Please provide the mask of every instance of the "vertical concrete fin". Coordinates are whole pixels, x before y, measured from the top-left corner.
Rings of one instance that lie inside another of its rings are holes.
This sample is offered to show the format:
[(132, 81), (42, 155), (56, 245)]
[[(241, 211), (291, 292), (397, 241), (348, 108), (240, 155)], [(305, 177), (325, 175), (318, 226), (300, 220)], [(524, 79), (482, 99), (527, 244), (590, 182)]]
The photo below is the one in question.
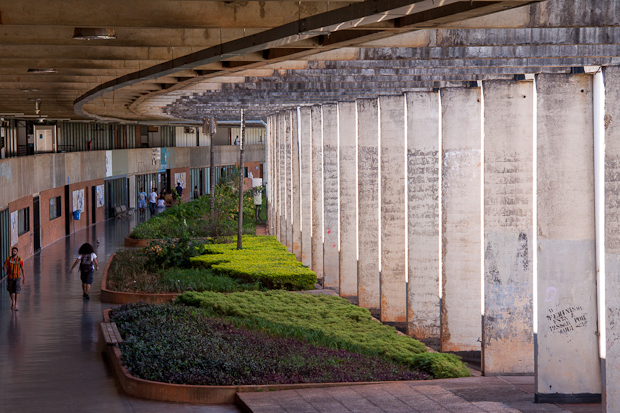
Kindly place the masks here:
[(406, 201), (406, 153), (405, 96), (383, 96), (379, 98), (380, 112), (381, 218), (381, 321), (406, 324), (406, 314)]
[(359, 252), (358, 275), (358, 305), (368, 309), (377, 316), (380, 308), (380, 288), (379, 265), (380, 258), (379, 245), (379, 205), (378, 148), (379, 140), (378, 99), (361, 99), (357, 101), (358, 141), (358, 232)]
[(441, 90), (443, 155), (442, 178), (443, 262), (442, 287), (442, 321), (441, 350), (457, 352), (480, 351), (480, 345), (478, 341), (481, 336), (481, 176), (482, 171), (481, 152), (481, 88), (451, 88)]
[(299, 149), (298, 116), (297, 110), (291, 110), (291, 117), (292, 153), (291, 157), (292, 163), (292, 247), (292, 251), (295, 255), (297, 260), (301, 261), (301, 222), (300, 199), (301, 195), (300, 180), (300, 166), (299, 157), (300, 153)]
[(322, 108), (323, 126), (323, 195), (324, 217), (324, 272), (325, 282), (324, 286), (339, 292), (339, 224), (338, 199), (339, 195), (338, 186), (338, 104), (323, 104)]
[(407, 94), (407, 183), (408, 209), (407, 213), (408, 225), (408, 307), (407, 334), (436, 348), (440, 344), (440, 264), (439, 181), (440, 138), (441, 134), (440, 113), (440, 101), (438, 92), (418, 92)]
[(323, 265), (323, 145), (322, 122), (321, 106), (313, 106), (311, 109), (311, 128), (312, 150), (312, 240), (311, 269), (316, 273), (319, 278), (324, 278)]
[(357, 237), (357, 135), (356, 102), (342, 102), (338, 104), (339, 128), (339, 161), (340, 221), (339, 225), (340, 235), (340, 260), (339, 265), (340, 287), (340, 295), (349, 298), (357, 298), (357, 248), (358, 244)]
[(301, 162), (300, 166), (301, 180), (301, 220), (302, 224), (301, 233), (301, 262), (308, 267), (312, 266), (311, 258), (312, 254), (311, 240), (312, 232), (312, 128), (311, 107), (302, 107), (300, 110), (300, 127), (301, 133), (299, 138), (301, 145)]
[(534, 100), (533, 81), (490, 81), (484, 83), (484, 124), (485, 132), (484, 177), (485, 181), (484, 216), (484, 281), (483, 370), (485, 375), (534, 373), (534, 357), (532, 316), (533, 284), (532, 250), (533, 174), (533, 146)]

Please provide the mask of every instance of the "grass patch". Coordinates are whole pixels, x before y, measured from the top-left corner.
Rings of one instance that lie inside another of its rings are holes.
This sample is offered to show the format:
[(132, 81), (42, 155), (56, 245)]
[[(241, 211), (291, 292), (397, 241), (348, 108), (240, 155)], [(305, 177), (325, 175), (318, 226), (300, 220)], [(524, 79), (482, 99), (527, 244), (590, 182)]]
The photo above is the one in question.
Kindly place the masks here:
[(116, 323), (125, 343), (121, 344), (123, 363), (134, 376), (144, 379), (177, 384), (208, 385), (244, 385), (373, 381), (386, 380), (410, 380), (429, 379), (428, 375), (409, 367), (396, 364), (380, 358), (317, 346), (299, 340), (278, 338), (262, 333), (238, 328), (223, 320), (210, 319), (204, 316), (203, 311), (190, 307), (170, 305), (152, 305), (140, 303), (125, 305), (110, 311), (111, 321)]
[(265, 331), (280, 337), (301, 339), (315, 345), (321, 345), (336, 349), (343, 349), (361, 354), (376, 356), (414, 368), (418, 368), (436, 377), (466, 377), (470, 375), (468, 370), (458, 357), (448, 354), (428, 355), (423, 344), (407, 336), (398, 335), (395, 329), (372, 320), (369, 310), (352, 305), (345, 299), (340, 297), (321, 295), (298, 294), (281, 291), (270, 291), (266, 292), (243, 292), (224, 295), (210, 292), (199, 293), (189, 292), (177, 297), (176, 302), (205, 309), (207, 315), (214, 317), (225, 317), (237, 326), (260, 331)]
[(297, 260), (293, 254), (287, 252), (286, 248), (272, 236), (244, 236), (243, 241), (243, 250), (236, 250), (236, 238), (229, 244), (211, 244), (205, 246), (205, 254), (191, 258), (192, 265), (211, 269), (220, 274), (242, 279), (246, 282), (253, 283), (258, 282), (270, 289), (304, 290), (313, 289), (317, 279), (316, 274)]
[(247, 283), (242, 280), (216, 274), (211, 270), (203, 268), (188, 269), (180, 268), (170, 268), (166, 270), (151, 271), (147, 257), (132, 251), (118, 251), (111, 264), (108, 275), (108, 290), (141, 293), (179, 293), (190, 291), (236, 292), (250, 290), (264, 290), (260, 283)]

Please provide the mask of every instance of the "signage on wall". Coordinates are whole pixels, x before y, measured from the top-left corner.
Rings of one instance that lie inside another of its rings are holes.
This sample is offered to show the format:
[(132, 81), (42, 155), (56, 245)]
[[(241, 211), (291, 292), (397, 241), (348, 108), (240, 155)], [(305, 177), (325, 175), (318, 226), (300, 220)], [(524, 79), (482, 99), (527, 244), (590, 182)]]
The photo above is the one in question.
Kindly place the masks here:
[(96, 192), (97, 196), (96, 205), (98, 207), (103, 207), (104, 205), (104, 185), (98, 185), (96, 188)]
[(161, 158), (160, 155), (160, 148), (153, 148), (152, 157), (152, 165), (157, 165), (159, 162)]
[(17, 245), (18, 241), (18, 211), (13, 211), (10, 215), (10, 225), (11, 241), (11, 245), (13, 246)]
[(86, 212), (85, 211), (84, 206), (84, 189), (79, 190), (73, 191), (73, 211), (77, 211), (78, 210), (82, 213)]
[(186, 189), (186, 173), (175, 173), (174, 185), (172, 186), (176, 186), (176, 183), (180, 183), (182, 188)]
[(106, 177), (111, 177), (112, 175), (112, 151), (106, 151)]

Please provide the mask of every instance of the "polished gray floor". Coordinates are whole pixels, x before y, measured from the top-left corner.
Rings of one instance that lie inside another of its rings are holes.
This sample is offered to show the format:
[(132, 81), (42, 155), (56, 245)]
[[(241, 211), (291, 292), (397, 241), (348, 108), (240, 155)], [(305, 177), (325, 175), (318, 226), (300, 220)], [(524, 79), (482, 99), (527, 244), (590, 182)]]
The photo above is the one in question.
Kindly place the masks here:
[[(234, 406), (210, 406), (156, 402), (129, 397), (123, 394), (104, 359), (104, 347), (98, 325), (102, 320), (102, 310), (111, 307), (99, 301), (102, 271), (109, 256), (122, 247), (123, 239), (135, 223), (136, 217), (117, 220), (109, 220), (78, 232), (43, 249), (39, 253), (25, 261), (26, 283), (20, 296), (19, 311), (11, 311), (5, 281), (0, 286), (0, 413), (11, 412), (230, 412), (240, 411)], [(96, 271), (89, 302), (82, 299), (81, 284), (77, 270), (69, 275), (69, 269), (76, 257), (79, 245), (89, 241), (96, 249), (100, 264), (100, 271)]]

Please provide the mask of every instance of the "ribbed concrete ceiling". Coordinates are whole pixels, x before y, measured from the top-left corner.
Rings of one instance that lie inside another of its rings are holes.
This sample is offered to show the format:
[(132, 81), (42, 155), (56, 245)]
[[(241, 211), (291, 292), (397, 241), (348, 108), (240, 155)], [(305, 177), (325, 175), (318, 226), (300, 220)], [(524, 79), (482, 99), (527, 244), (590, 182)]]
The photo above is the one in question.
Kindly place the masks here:
[[(283, 107), (390, 94), (413, 89), (463, 85), (472, 81), (493, 78), (513, 78), (514, 74), (571, 71), (571, 67), (618, 64), (620, 32), (620, 0), (551, 0), (541, 3), (530, 1), (412, 0), (338, 1), (175, 1), (169, 0), (84, 2), (76, 0), (51, 2), (32, 0), (0, 4), (0, 113), (34, 114), (34, 99), (41, 99), (41, 114), (57, 118), (92, 118), (115, 121), (169, 122), (181, 120), (198, 121), (213, 114), (220, 119), (237, 119), (240, 107), (249, 110), (249, 118), (260, 118)], [(75, 27), (106, 27), (116, 29), (116, 40), (73, 40)], [(30, 68), (55, 68), (55, 74), (27, 74)]]

